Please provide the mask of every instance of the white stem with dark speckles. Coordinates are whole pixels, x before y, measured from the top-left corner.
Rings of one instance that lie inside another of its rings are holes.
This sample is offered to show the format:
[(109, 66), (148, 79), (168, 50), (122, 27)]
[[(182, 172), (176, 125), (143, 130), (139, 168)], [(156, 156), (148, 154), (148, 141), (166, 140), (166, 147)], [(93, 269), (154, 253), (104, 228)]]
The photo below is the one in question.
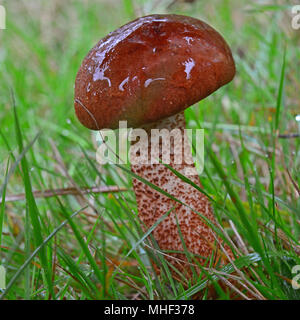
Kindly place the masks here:
[[(187, 248), (191, 253), (199, 255), (203, 257), (209, 257), (212, 252), (212, 246), (215, 242), (215, 238), (212, 231), (197, 214), (187, 207), (182, 205), (154, 190), (137, 179), (133, 179), (133, 184), (137, 202), (139, 215), (142, 222), (149, 228), (164, 214), (169, 211), (172, 207), (177, 206), (156, 228), (153, 232), (154, 237), (162, 250), (169, 250), (184, 251), (177, 227), (175, 213)], [(132, 164), (131, 168), (134, 173), (156, 185), (187, 205), (199, 212), (213, 222), (215, 221), (211, 206), (207, 197), (189, 184), (185, 183), (162, 164), (136, 164), (136, 156), (132, 148), (130, 155)], [(149, 136), (151, 129), (169, 129), (167, 130), (179, 129), (183, 138), (185, 131), (185, 122), (184, 113), (182, 112), (176, 115), (144, 127)], [(187, 165), (185, 161), (181, 164), (175, 164), (174, 159), (177, 152), (182, 152), (182, 147), (175, 145), (170, 157), (170, 166), (184, 175), (186, 167), (195, 169), (194, 165)], [(185, 263), (179, 264), (175, 262), (175, 259), (169, 259), (181, 271), (186, 270)], [(192, 181), (201, 187), (198, 175), (187, 176)], [(175, 257), (185, 261), (187, 260), (184, 254), (171, 254)], [(150, 155), (151, 149), (151, 142), (149, 145), (145, 145)], [(189, 147), (189, 153), (185, 155), (192, 159), (191, 148)]]

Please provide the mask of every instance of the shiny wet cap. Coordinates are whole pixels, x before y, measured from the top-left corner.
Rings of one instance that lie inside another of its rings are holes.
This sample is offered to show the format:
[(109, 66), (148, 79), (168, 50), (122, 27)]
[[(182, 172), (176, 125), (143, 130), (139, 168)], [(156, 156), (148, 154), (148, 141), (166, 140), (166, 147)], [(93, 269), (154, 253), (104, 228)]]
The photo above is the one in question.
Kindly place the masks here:
[(179, 15), (150, 15), (132, 21), (107, 35), (90, 51), (83, 61), (76, 78), (75, 85), (75, 108), (76, 114), (81, 123), (88, 128), (96, 130), (107, 128), (115, 129), (119, 127), (119, 121), (127, 120), (128, 127), (136, 127), (162, 119), (180, 112), (211, 94), (219, 88), (232, 80), (235, 74), (235, 65), (230, 49), (225, 41), (219, 33), (207, 24), (197, 19)]

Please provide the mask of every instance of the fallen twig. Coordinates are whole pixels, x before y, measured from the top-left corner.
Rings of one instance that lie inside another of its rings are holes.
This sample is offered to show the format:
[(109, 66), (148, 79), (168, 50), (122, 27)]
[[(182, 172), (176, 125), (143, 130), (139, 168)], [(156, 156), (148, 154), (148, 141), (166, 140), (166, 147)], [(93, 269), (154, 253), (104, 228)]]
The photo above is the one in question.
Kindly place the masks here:
[[(93, 187), (89, 188), (87, 187), (81, 188), (81, 193), (75, 188), (69, 187), (71, 188), (56, 189), (50, 190), (52, 189), (41, 191), (34, 191), (33, 194), (35, 198), (47, 198), (57, 196), (72, 195), (76, 195), (94, 193), (108, 193), (123, 192), (129, 190), (123, 187), (113, 186), (103, 186), (101, 187)], [(8, 202), (20, 201), (25, 200), (25, 194), (23, 193), (21, 194), (12, 195), (8, 195), (5, 197), (5, 201)], [(2, 203), (2, 198), (0, 198), (0, 203)]]
[(278, 137), (281, 138), (286, 139), (295, 138), (299, 138), (300, 136), (300, 134), (294, 133), (290, 134), (279, 134)]

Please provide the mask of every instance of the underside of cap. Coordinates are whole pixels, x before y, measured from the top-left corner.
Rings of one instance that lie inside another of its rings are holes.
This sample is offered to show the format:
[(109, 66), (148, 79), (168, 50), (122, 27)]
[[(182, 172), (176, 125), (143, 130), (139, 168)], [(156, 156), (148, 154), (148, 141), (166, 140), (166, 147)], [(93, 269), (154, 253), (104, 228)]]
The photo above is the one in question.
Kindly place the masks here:
[(97, 130), (107, 128), (113, 129), (118, 128), (119, 121), (128, 121), (128, 127), (137, 127), (176, 114), (209, 95), (222, 86), (231, 81), (235, 74), (235, 65), (230, 49), (220, 34), (205, 23), (195, 18), (177, 15), (151, 15), (132, 21), (111, 33), (100, 41), (88, 54), (83, 61), (76, 78), (75, 85), (75, 109), (77, 117), (83, 125), (90, 129)]

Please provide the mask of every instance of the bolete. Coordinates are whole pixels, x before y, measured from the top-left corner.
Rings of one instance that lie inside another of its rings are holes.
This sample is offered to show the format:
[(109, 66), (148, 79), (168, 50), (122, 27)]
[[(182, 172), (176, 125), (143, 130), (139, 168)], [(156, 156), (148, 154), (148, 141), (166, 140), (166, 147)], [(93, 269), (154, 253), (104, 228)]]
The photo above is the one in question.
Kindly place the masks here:
[[(220, 34), (207, 24), (197, 19), (180, 15), (149, 15), (130, 22), (107, 35), (86, 56), (78, 72), (75, 85), (75, 111), (80, 122), (89, 129), (96, 130), (107, 128), (113, 129), (118, 128), (119, 121), (127, 121), (128, 126), (145, 129), (149, 134), (152, 129), (175, 129), (185, 137), (185, 127), (184, 110), (212, 93), (232, 80), (235, 74), (235, 65), (230, 49)], [(185, 254), (186, 250), (198, 257), (198, 261), (203, 264), (210, 258), (217, 246), (215, 236), (212, 229), (201, 217), (202, 214), (215, 225), (215, 220), (209, 199), (189, 183), (185, 182), (162, 163), (145, 164), (134, 161), (131, 167), (135, 174), (147, 180), (188, 206), (186, 206), (155, 190), (138, 179), (133, 179), (139, 216), (144, 225), (149, 228), (163, 215), (169, 211), (169, 215), (153, 230), (153, 235), (161, 250), (172, 251), (165, 256), (180, 272), (191, 274), (189, 262)], [(181, 163), (175, 163), (175, 155), (182, 152), (186, 143), (171, 145), (170, 166), (180, 173), (186, 174), (186, 167), (191, 168), (190, 162), (185, 160), (192, 158), (191, 147)], [(190, 175), (189, 179), (202, 188), (198, 175)], [(232, 255), (228, 246), (224, 245), (229, 254)], [(152, 148), (151, 141), (145, 148)], [(222, 261), (221, 254), (217, 258)], [(132, 159), (136, 156), (131, 152)], [(158, 158), (162, 157), (161, 151)]]

